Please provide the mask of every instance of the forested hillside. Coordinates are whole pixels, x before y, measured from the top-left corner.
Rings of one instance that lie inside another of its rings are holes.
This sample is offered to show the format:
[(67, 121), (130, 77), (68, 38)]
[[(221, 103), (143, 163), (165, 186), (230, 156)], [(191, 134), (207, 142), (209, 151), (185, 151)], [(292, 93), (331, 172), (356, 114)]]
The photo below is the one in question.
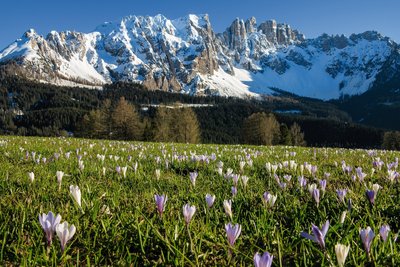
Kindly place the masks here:
[[(155, 90), (148, 90), (139, 84), (117, 83), (107, 86), (100, 90), (73, 87), (60, 87), (48, 84), (34, 83), (14, 77), (6, 76), (1, 79), (0, 90), (0, 116), (1, 134), (8, 134), (51, 136), (70, 135), (98, 138), (127, 139), (119, 135), (113, 135), (114, 130), (110, 128), (108, 133), (92, 134), (88, 119), (94, 120), (95, 111), (104, 109), (104, 104), (108, 100), (110, 112), (116, 111), (119, 102), (123, 97), (137, 114), (138, 126), (140, 123), (140, 134), (136, 134), (128, 138), (151, 141), (157, 140), (155, 130), (157, 110), (162, 106), (167, 109), (176, 109), (168, 112), (172, 119), (170, 127), (174, 126), (184, 114), (188, 114), (189, 110), (193, 110), (198, 124), (199, 137), (195, 138), (197, 142), (210, 143), (242, 143), (246, 140), (243, 129), (244, 120), (254, 113), (261, 112), (274, 113), (283, 134), (296, 122), (300, 127), (307, 144), (315, 146), (374, 147), (379, 147), (382, 142), (383, 130), (368, 127), (352, 123), (350, 117), (334, 105), (322, 101), (281, 94), (277, 96), (266, 96), (262, 99), (245, 99), (221, 97), (201, 97)], [(284, 136), (274, 143), (287, 144), (292, 143)], [(164, 141), (186, 141), (173, 137)]]

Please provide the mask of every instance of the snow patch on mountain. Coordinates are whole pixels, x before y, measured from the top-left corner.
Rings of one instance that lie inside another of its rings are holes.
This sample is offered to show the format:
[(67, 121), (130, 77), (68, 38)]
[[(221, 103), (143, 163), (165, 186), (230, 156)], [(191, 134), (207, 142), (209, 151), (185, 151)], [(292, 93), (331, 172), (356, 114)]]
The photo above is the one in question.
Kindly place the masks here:
[(322, 35), (314, 39), (307, 39), (298, 31), (285, 24), (270, 20), (257, 24), (255, 17), (247, 20), (236, 19), (223, 33), (214, 33), (208, 15), (204, 15), (191, 15), (171, 20), (162, 15), (150, 16), (126, 16), (121, 21), (104, 23), (90, 33), (52, 31), (45, 37), (40, 36), (33, 30), (29, 30), (21, 37), (0, 52), (0, 63), (15, 62), (19, 65), (29, 78), (61, 85), (82, 85), (96, 87), (116, 81), (139, 82), (149, 88), (203, 95), (218, 95), (244, 97), (262, 94), (273, 94), (275, 88), (299, 95), (323, 99), (336, 99), (342, 96), (362, 94), (372, 87), (377, 77), (390, 60), (398, 62), (398, 44), (374, 31), (351, 35), (351, 37)]

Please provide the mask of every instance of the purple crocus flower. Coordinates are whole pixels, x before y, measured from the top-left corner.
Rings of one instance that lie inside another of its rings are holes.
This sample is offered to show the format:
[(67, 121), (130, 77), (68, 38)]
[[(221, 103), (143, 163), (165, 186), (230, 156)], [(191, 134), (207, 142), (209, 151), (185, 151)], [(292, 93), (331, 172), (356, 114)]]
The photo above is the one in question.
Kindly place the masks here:
[(386, 242), (388, 235), (390, 231), (390, 229), (389, 225), (385, 224), (386, 225), (382, 225), (380, 229), (379, 233), (383, 241)]
[(356, 170), (356, 174), (359, 179), (360, 182), (363, 182), (365, 177), (366, 177), (366, 173), (364, 173), (363, 174), (362, 169), (363, 168), (359, 167), (354, 170)]
[(239, 236), (241, 232), (241, 225), (239, 224), (234, 225), (234, 226), (230, 223), (229, 223), (225, 225), (225, 228), (227, 236), (228, 241), (230, 246), (233, 246), (236, 240)]
[(281, 189), (285, 189), (287, 185), (287, 183), (281, 182), (279, 182), (279, 185)]
[(365, 229), (361, 229), (360, 232), (360, 236), (364, 247), (368, 255), (369, 255), (370, 251), (371, 244), (373, 239), (375, 236), (375, 235), (371, 228), (369, 226)]
[(324, 180), (320, 180), (319, 183), (322, 191), (325, 191), (326, 189), (327, 182), (324, 178)]
[(165, 209), (165, 205), (168, 198), (167, 196), (163, 194), (164, 195), (159, 195), (155, 194), (154, 197), (156, 202), (157, 210), (161, 218)]
[(207, 203), (208, 208), (211, 208), (213, 206), (216, 196), (214, 195), (206, 194), (205, 198)]
[(232, 197), (235, 197), (237, 194), (237, 187), (233, 186), (231, 188)]
[(339, 189), (337, 190), (336, 190), (338, 197), (341, 202), (344, 202), (344, 199), (347, 193), (347, 190), (345, 189)]
[(305, 232), (301, 232), (301, 236), (308, 239), (313, 241), (319, 244), (321, 248), (325, 249), (325, 242), (324, 240), (327, 232), (329, 228), (329, 221), (326, 221), (321, 230), (316, 226), (313, 224), (312, 223), (312, 228), (313, 236)]
[(47, 214), (43, 213), (41, 216), (39, 213), (39, 221), (46, 235), (47, 241), (48, 246), (50, 246), (52, 242), (52, 238), (56, 229), (57, 225), (60, 223), (61, 219), (60, 213), (56, 215), (58, 216), (54, 216), (54, 215), (51, 211)]
[(272, 264), (273, 259), (273, 255), (270, 255), (269, 252), (264, 252), (263, 255), (261, 255), (258, 253), (257, 252), (254, 256), (254, 266), (257, 267), (270, 267)]
[(368, 190), (367, 189), (366, 194), (371, 204), (374, 205), (375, 197), (376, 199), (377, 192), (373, 190)]
[(291, 182), (290, 181), (292, 177), (291, 175), (284, 175), (283, 177), (287, 182)]
[(317, 207), (319, 206), (320, 198), (320, 194), (319, 189), (315, 188), (314, 188), (312, 192), (312, 196), (314, 199), (317, 205)]
[(307, 184), (307, 179), (304, 178), (304, 176), (299, 176), (298, 179), (300, 186), (301, 187), (305, 187)]

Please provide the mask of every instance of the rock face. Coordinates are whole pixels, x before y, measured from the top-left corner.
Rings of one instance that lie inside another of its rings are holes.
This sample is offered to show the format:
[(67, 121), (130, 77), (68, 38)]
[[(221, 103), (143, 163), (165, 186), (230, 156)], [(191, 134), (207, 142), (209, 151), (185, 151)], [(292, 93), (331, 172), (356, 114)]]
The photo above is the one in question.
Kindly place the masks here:
[(160, 14), (154, 17), (128, 16), (118, 22), (104, 23), (90, 33), (52, 31), (44, 37), (31, 30), (0, 52), (0, 63), (19, 66), (19, 72), (29, 78), (64, 85), (87, 85), (100, 87), (104, 84), (119, 81), (140, 82), (150, 89), (157, 89), (195, 94), (215, 94), (240, 97), (257, 93), (271, 93), (270, 88), (274, 87), (301, 95), (324, 99), (337, 98), (346, 94), (350, 95), (363, 93), (374, 85), (375, 78), (389, 76), (380, 74), (390, 67), (390, 73), (400, 73), (389, 62), (400, 62), (397, 44), (376, 32), (367, 32), (346, 37), (343, 35), (331, 36), (324, 34), (315, 39), (306, 39), (304, 35), (287, 25), (270, 20), (258, 24), (254, 17), (244, 20), (238, 18), (222, 33), (214, 33), (208, 15), (190, 15), (174, 20), (170, 20)]

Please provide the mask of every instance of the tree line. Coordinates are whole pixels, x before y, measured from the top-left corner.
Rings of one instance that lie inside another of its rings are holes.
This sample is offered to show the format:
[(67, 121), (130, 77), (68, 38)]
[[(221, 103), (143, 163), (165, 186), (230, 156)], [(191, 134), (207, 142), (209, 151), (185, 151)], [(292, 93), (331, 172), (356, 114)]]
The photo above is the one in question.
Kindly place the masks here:
[(192, 109), (176, 107), (169, 108), (161, 106), (157, 108), (155, 116), (151, 119), (146, 116), (141, 116), (137, 109), (133, 104), (128, 102), (124, 97), (120, 97), (115, 106), (109, 98), (102, 103), (101, 108), (92, 110), (83, 116), (82, 120), (78, 124), (76, 134), (81, 137), (104, 139), (131, 140), (138, 140), (164, 142), (198, 143), (201, 141), (200, 136), (200, 127), (196, 115)]
[[(196, 114), (191, 108), (177, 106), (158, 106), (152, 118), (148, 117), (141, 117), (135, 106), (127, 101), (124, 97), (121, 97), (114, 106), (110, 99), (106, 99), (99, 109), (95, 109), (84, 115), (77, 128), (76, 134), (81, 137), (101, 139), (134, 140), (139, 140), (161, 142), (201, 143), (201, 130)], [(254, 113), (244, 120), (242, 127), (241, 138), (242, 143), (257, 145), (272, 145), (279, 144), (303, 146), (306, 144), (304, 140), (304, 134), (299, 126), (296, 122), (289, 128), (284, 124), (280, 125), (273, 114), (267, 114), (263, 112)]]
[[(334, 105), (312, 100), (287, 96), (267, 96), (262, 99), (243, 99), (219, 97), (200, 97), (160, 91), (151, 91), (138, 84), (119, 83), (108, 85), (102, 90), (95, 90), (73, 87), (60, 87), (48, 84), (39, 84), (13, 77), (0, 80), (0, 134), (12, 134), (49, 136), (72, 135), (93, 138), (102, 138), (128, 140), (191, 142), (234, 144), (240, 143), (257, 144), (277, 144), (371, 148), (381, 148), (384, 140), (384, 130), (353, 123), (345, 113), (335, 108)], [(207, 104), (201, 107), (183, 108), (167, 108), (175, 103), (192, 104)], [(182, 126), (184, 121), (192, 121), (198, 130), (188, 134), (189, 130)], [(298, 110), (300, 114), (280, 113), (280, 110)], [(268, 132), (259, 133), (258, 137), (253, 135), (262, 129)], [(189, 140), (188, 136), (194, 136), (194, 140)]]

